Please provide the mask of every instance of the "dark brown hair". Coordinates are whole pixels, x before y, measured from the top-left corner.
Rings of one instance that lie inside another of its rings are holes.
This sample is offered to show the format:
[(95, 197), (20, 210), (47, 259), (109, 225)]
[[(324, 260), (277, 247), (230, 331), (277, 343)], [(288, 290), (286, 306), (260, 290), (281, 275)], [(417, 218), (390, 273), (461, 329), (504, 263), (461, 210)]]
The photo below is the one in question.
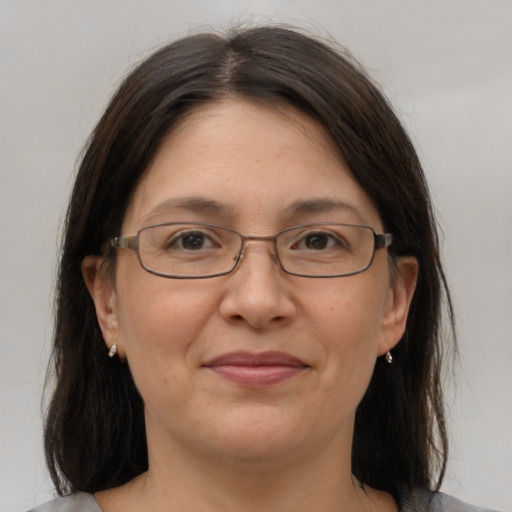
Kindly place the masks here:
[[(211, 33), (190, 36), (161, 48), (132, 71), (115, 94), (89, 140), (79, 168), (67, 214), (58, 281), (53, 357), (50, 375), (56, 374), (56, 382), (46, 419), (45, 444), (48, 465), (58, 492), (95, 491), (121, 485), (147, 469), (148, 464), (142, 400), (133, 382), (128, 365), (108, 359), (92, 301), (81, 276), (81, 261), (89, 254), (103, 254), (108, 240), (119, 233), (127, 203), (161, 142), (178, 120), (203, 104), (230, 97), (291, 104), (320, 122), (330, 132), (356, 179), (376, 203), (386, 230), (394, 234), (390, 258), (412, 255), (419, 261), (419, 277), (404, 336), (394, 351), (392, 367), (378, 360), (368, 391), (357, 410), (353, 448), (353, 473), (363, 482), (398, 496), (400, 487), (439, 486), (446, 466), (447, 444), (440, 379), (442, 351), (453, 339), (453, 317), (450, 300), (440, 260), (436, 227), (425, 178), (413, 146), (391, 107), (362, 69), (343, 50), (287, 28), (265, 27), (234, 31), (224, 37)], [(440, 321), (445, 307), (451, 329), (444, 337)]]

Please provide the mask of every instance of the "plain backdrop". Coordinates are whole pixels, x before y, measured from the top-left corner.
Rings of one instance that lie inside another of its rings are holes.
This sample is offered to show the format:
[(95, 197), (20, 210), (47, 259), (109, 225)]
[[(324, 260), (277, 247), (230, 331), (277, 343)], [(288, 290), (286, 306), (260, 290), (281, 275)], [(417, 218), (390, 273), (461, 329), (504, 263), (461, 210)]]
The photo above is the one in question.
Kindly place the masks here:
[(0, 512), (23, 511), (52, 497), (52, 489), (45, 471), (42, 445), (41, 394), (52, 331), (52, 297), (58, 251), (58, 238), (78, 152), (126, 70), (165, 41), (209, 25), (226, 27), (241, 22), (288, 22), (339, 41), (370, 69), (371, 75), (381, 83), (412, 135), (426, 169), (443, 233), (444, 256), (455, 301), (461, 351), (456, 377), (448, 380), (446, 387), (452, 445), (450, 467), (443, 489), (469, 502), (512, 511), (512, 159), (512, 2), (508, 0), (356, 0), (262, 0), (253, 2), (238, 0), (131, 0), (0, 0), (0, 302)]

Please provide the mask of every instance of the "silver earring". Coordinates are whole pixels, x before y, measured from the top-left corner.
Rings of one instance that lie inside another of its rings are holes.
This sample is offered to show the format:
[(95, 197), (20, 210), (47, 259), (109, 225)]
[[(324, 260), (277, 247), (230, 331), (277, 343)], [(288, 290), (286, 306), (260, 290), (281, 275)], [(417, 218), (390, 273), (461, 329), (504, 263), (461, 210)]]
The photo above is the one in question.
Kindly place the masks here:
[(115, 342), (110, 348), (108, 353), (108, 357), (112, 358), (113, 357), (116, 355), (117, 351), (117, 345)]
[(393, 360), (393, 357), (390, 351), (388, 351), (385, 356), (386, 362), (389, 364), (391, 364)]

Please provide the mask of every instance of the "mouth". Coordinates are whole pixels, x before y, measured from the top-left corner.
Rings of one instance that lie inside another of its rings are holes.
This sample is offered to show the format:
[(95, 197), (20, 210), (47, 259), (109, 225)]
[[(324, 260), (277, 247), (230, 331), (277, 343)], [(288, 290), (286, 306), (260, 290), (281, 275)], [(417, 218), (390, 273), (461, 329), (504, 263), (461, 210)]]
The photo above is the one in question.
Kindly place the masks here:
[(254, 353), (242, 351), (225, 354), (215, 358), (202, 365), (212, 371), (218, 376), (241, 386), (255, 388), (272, 386), (292, 378), (300, 374), (309, 368), (309, 366), (296, 357), (283, 352), (271, 351), (259, 353)]

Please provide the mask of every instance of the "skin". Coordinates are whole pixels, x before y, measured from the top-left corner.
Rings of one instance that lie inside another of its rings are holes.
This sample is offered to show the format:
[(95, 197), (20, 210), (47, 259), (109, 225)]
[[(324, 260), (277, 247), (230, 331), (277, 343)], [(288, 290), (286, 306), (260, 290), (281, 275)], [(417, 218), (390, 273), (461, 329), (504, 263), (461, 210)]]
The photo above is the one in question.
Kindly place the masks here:
[[(145, 404), (150, 470), (122, 487), (95, 495), (104, 512), (123, 510), (186, 511), (327, 511), (398, 510), (391, 496), (367, 487), (364, 492), (351, 475), (350, 459), (355, 410), (369, 384), (376, 358), (391, 350), (402, 336), (417, 276), (417, 264), (411, 257), (398, 260), (398, 272), (392, 279), (386, 250), (378, 250), (370, 268), (361, 274), (339, 278), (305, 278), (284, 274), (273, 257), (271, 242), (254, 240), (247, 244), (243, 260), (231, 275), (197, 280), (166, 279), (144, 272), (132, 250), (118, 250), (115, 283), (105, 281), (100, 272), (101, 258), (90, 256), (83, 261), (83, 274), (94, 302), (107, 347), (117, 342), (119, 357), (126, 358)], [(332, 140), (317, 122), (287, 105), (269, 106), (230, 98), (195, 111), (179, 124), (162, 144), (131, 199), (123, 221), (122, 235), (130, 235), (149, 224), (173, 221), (200, 221), (221, 224), (251, 235), (272, 235), (287, 227), (308, 222), (342, 222), (369, 225), (382, 234), (382, 223), (374, 203), (352, 176)], [(308, 366), (290, 379), (262, 388), (245, 387), (227, 380), (203, 366), (211, 358), (240, 349), (252, 352), (279, 350), (297, 357)], [(297, 202), (319, 199), (340, 202), (351, 207), (292, 209)], [(221, 209), (202, 204), (176, 204), (192, 196), (221, 204)]]

